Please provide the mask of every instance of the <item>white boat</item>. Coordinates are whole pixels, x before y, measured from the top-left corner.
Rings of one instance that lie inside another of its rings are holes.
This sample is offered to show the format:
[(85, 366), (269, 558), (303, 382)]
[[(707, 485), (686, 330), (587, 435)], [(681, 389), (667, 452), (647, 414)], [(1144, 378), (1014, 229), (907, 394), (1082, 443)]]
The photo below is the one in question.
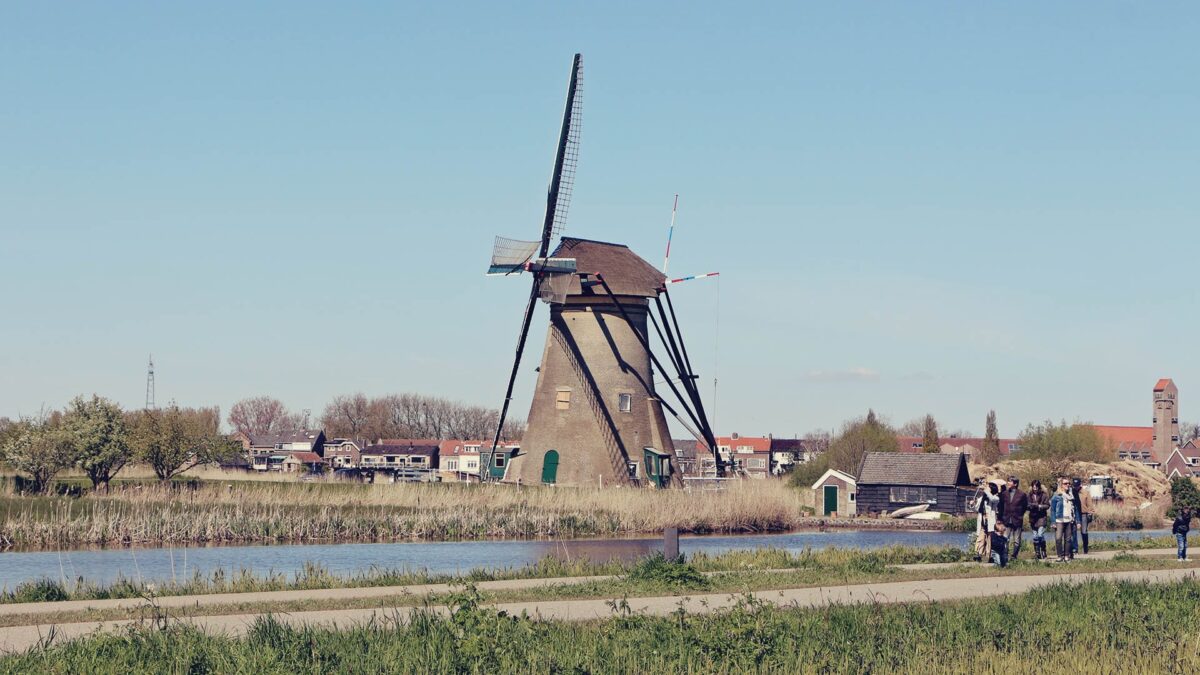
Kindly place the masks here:
[(928, 504), (922, 504), (918, 505), (897, 509), (890, 514), (890, 518), (905, 518), (914, 514), (920, 513), (928, 510), (930, 505)]

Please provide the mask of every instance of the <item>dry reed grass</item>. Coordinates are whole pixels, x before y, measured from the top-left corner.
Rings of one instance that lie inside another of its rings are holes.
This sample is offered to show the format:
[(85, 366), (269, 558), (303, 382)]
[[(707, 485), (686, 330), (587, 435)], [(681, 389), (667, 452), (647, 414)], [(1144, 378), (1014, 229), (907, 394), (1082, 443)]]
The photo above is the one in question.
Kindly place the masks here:
[(79, 499), (9, 497), (1, 502), (0, 545), (33, 548), (91, 545), (168, 544), (201, 542), (356, 541), (607, 536), (657, 532), (670, 525), (692, 532), (758, 532), (794, 529), (804, 522), (802, 494), (777, 481), (757, 481), (734, 484), (722, 492), (695, 492), (616, 489), (517, 488), (504, 485), (433, 484), (261, 483), (233, 482), (204, 483), (194, 489), (168, 485), (128, 485), (116, 487), (107, 495), (89, 495)]

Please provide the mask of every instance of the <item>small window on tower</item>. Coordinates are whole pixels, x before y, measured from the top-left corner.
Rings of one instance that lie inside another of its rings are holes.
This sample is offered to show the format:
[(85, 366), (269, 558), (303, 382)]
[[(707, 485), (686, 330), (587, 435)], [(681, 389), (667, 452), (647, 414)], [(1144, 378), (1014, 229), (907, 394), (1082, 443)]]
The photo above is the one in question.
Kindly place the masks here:
[(632, 395), (627, 393), (622, 393), (618, 395), (618, 407), (620, 412), (625, 413), (631, 412), (632, 402)]
[(561, 410), (565, 410), (569, 409), (571, 400), (571, 390), (560, 390), (556, 392), (556, 409)]

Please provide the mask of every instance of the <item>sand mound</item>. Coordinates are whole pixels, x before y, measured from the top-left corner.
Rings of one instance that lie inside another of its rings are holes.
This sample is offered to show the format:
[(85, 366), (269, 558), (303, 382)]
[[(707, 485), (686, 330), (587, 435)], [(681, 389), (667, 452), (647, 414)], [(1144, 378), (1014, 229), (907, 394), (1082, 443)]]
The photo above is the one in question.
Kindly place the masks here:
[[(1117, 482), (1115, 487), (1127, 506), (1136, 506), (1146, 502), (1158, 503), (1169, 499), (1170, 483), (1166, 476), (1160, 471), (1137, 462), (1124, 460), (1107, 464), (1100, 464), (1088, 462), (1074, 462), (1069, 465), (1068, 475), (1081, 477), (1086, 482), (1091, 475), (1111, 475)], [(1027, 489), (1030, 482), (1036, 478), (1046, 483), (1055, 474), (1055, 467), (1052, 463), (1040, 460), (1019, 460), (1002, 462), (994, 466), (971, 465), (972, 478), (1004, 478), (1010, 475), (1016, 475), (1022, 479), (1022, 487)]]

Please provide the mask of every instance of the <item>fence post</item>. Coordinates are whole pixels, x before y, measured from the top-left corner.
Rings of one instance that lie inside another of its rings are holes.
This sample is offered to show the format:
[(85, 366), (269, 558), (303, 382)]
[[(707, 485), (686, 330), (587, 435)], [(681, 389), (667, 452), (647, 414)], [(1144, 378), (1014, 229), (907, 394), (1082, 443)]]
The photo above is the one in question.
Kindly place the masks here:
[(678, 527), (671, 526), (664, 529), (664, 558), (669, 561), (675, 560), (679, 558), (679, 542)]

